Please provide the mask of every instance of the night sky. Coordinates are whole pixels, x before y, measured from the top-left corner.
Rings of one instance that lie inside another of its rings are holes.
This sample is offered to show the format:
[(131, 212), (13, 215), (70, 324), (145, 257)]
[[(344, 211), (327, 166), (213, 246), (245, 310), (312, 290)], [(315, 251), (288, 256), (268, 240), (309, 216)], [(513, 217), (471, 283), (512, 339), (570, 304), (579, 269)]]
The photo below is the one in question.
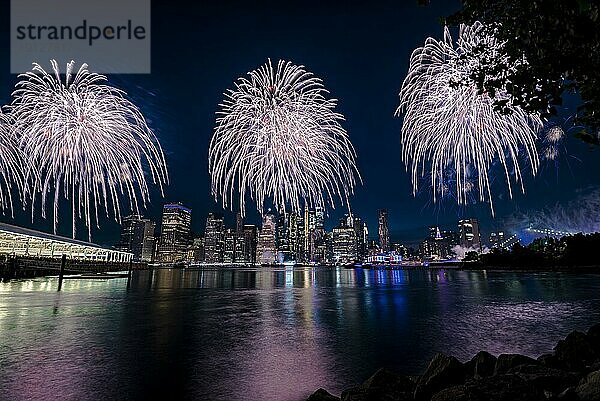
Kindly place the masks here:
[[(152, 193), (152, 202), (144, 214), (158, 221), (163, 202), (180, 201), (193, 209), (193, 231), (202, 233), (208, 211), (223, 211), (211, 196), (207, 162), (207, 149), (214, 127), (216, 111), (224, 90), (233, 86), (234, 79), (261, 65), (269, 58), (275, 61), (280, 58), (304, 65), (324, 82), (332, 97), (339, 99), (338, 109), (346, 118), (346, 128), (358, 154), (357, 164), (364, 182), (351, 200), (353, 212), (367, 221), (372, 235), (376, 235), (377, 208), (388, 208), (392, 240), (409, 242), (425, 237), (427, 226), (433, 224), (455, 229), (459, 217), (478, 217), (485, 232), (502, 227), (504, 218), (518, 211), (534, 210), (575, 199), (578, 193), (600, 185), (598, 151), (572, 138), (566, 141), (568, 156), (561, 158), (557, 164), (545, 164), (537, 178), (525, 173), (526, 195), (516, 193), (513, 200), (508, 200), (506, 186), (499, 174), (495, 188), (496, 218), (492, 218), (487, 203), (458, 208), (451, 200), (433, 206), (425, 186), (422, 194), (413, 198), (409, 178), (400, 159), (400, 137), (401, 119), (394, 117), (400, 86), (406, 74), (410, 53), (429, 36), (442, 37), (440, 18), (451, 14), (459, 8), (458, 1), (434, 1), (427, 7), (418, 6), (416, 0), (380, 2), (307, 1), (294, 3), (282, 1), (261, 3), (224, 1), (202, 2), (170, 2), (154, 0), (152, 6), (152, 73), (148, 75), (111, 75), (108, 82), (125, 90), (139, 106), (159, 139), (165, 152), (171, 181), (162, 200), (157, 190)], [(5, 1), (0, 8), (0, 45), (3, 50), (0, 59), (0, 102), (7, 104), (17, 77), (9, 73), (9, 2)], [(103, 218), (100, 230), (93, 230), (93, 241), (104, 244), (117, 242), (119, 225)], [(1, 220), (49, 231), (52, 223), (36, 218), (33, 224), (28, 213), (18, 211), (14, 220), (5, 215)], [(339, 208), (330, 211), (326, 226), (330, 229), (347, 210)], [(64, 209), (61, 233), (69, 236), (69, 210)], [(250, 209), (249, 222), (259, 223), (258, 214)], [(576, 96), (565, 102), (572, 111), (577, 104)], [(232, 214), (226, 213), (229, 224), (233, 222)], [(48, 60), (38, 60), (45, 66), (49, 66)]]

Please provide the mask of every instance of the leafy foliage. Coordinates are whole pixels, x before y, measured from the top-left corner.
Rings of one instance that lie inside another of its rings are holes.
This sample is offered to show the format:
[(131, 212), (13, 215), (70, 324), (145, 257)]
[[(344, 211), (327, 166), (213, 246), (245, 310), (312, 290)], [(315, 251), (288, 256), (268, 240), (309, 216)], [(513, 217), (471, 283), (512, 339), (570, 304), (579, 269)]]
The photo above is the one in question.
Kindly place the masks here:
[(484, 265), (489, 266), (516, 268), (543, 268), (563, 266), (600, 266), (595, 250), (600, 248), (600, 233), (588, 234), (579, 234), (567, 236), (557, 239), (548, 237), (537, 239), (527, 246), (523, 246), (518, 243), (509, 250), (494, 248), (489, 253), (480, 255), (480, 260)]
[(498, 110), (509, 114), (511, 103), (531, 112), (539, 112), (547, 116), (557, 113), (556, 107), (562, 105), (564, 92), (577, 92), (583, 101), (577, 111), (577, 122), (588, 128), (576, 136), (589, 143), (598, 144), (600, 123), (600, 0), (463, 0), (463, 9), (446, 19), (448, 24), (471, 23), (479, 19), (504, 44), (501, 52), (490, 52), (480, 46), (475, 55), (481, 60), (481, 67), (471, 75), (481, 92), (494, 93), (498, 90), (506, 90), (512, 97), (509, 103), (501, 100), (495, 104)]

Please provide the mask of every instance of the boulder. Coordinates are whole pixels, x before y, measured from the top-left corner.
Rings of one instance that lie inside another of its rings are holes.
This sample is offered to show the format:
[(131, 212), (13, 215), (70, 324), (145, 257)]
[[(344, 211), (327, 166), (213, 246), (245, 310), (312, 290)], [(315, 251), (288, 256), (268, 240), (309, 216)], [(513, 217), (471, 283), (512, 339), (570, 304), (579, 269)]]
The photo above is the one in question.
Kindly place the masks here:
[(322, 388), (320, 388), (312, 394), (311, 394), (307, 400), (308, 401), (340, 401), (340, 398), (332, 395), (329, 392)]
[(537, 362), (541, 365), (546, 367), (555, 368), (560, 368), (560, 364), (554, 354), (543, 354), (537, 358)]
[(412, 393), (396, 393), (394, 394), (382, 392), (375, 390), (366, 389), (359, 387), (356, 387), (349, 389), (342, 392), (341, 399), (343, 401), (413, 401), (413, 397)]
[(362, 388), (373, 389), (380, 389), (392, 392), (413, 392), (415, 388), (415, 382), (408, 377), (395, 373), (385, 368), (382, 368), (377, 371), (361, 385)]
[(600, 324), (597, 324), (593, 326), (588, 330), (587, 335), (588, 339), (595, 351), (597, 357), (600, 356)]
[(544, 392), (538, 389), (518, 376), (513, 374), (504, 374), (478, 379), (471, 379), (466, 381), (465, 388), (465, 396), (461, 398), (457, 400), (480, 401), (545, 401), (546, 399)]
[(485, 351), (479, 351), (470, 361), (465, 364), (465, 368), (468, 374), (476, 378), (492, 376), (494, 374), (497, 358), (491, 354)]
[(580, 400), (583, 401), (600, 400), (600, 369), (589, 374), (580, 381), (575, 390), (576, 393)]
[(579, 399), (575, 391), (575, 387), (569, 387), (559, 394), (556, 398), (556, 400), (565, 401), (579, 401)]
[(430, 401), (470, 401), (468, 391), (465, 385), (458, 385), (460, 386), (455, 386), (444, 389), (440, 391), (433, 395)]
[(514, 368), (513, 368), (508, 371), (509, 374), (514, 374), (540, 390), (558, 394), (565, 390), (567, 388), (576, 385), (578, 382), (580, 377), (576, 373), (564, 371), (539, 365), (520, 365)]
[(497, 359), (494, 372), (494, 375), (503, 374), (507, 373), (511, 369), (521, 365), (527, 364), (532, 365), (537, 364), (537, 361), (529, 357), (523, 355), (517, 354), (500, 354)]
[(434, 394), (443, 389), (456, 385), (463, 384), (465, 377), (465, 370), (463, 364), (454, 357), (439, 353), (434, 356), (427, 369), (418, 381), (414, 394), (414, 398), (418, 400), (428, 399)]
[(569, 334), (564, 340), (560, 340), (554, 349), (556, 358), (557, 360), (565, 369), (575, 371), (583, 371), (595, 361), (597, 354), (592, 344), (587, 335), (581, 332), (575, 331)]
[(387, 369), (380, 369), (362, 384), (358, 387), (352, 388), (347, 390), (342, 393), (341, 399), (345, 401), (356, 401), (397, 400), (401, 401), (406, 400), (412, 400), (415, 384), (411, 379), (405, 376), (399, 375)]

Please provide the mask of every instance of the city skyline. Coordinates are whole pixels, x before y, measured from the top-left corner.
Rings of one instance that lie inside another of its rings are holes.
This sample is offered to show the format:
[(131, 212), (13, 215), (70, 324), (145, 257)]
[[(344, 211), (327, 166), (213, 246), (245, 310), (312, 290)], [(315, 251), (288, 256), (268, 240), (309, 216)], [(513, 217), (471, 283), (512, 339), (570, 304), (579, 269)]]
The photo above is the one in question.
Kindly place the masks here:
[(278, 214), (269, 210), (263, 217), (261, 225), (249, 224), (237, 213), (233, 224), (226, 223), (222, 213), (210, 212), (206, 215), (205, 230), (201, 233), (195, 233), (190, 229), (193, 218), (192, 210), (179, 202), (164, 205), (160, 225), (138, 214), (124, 217), (119, 241), (113, 248), (131, 253), (135, 262), (155, 263), (171, 265), (184, 264), (252, 265), (283, 265), (287, 264), (346, 265), (357, 263), (390, 263), (462, 260), (470, 252), (485, 253), (494, 248), (509, 250), (514, 244), (526, 245), (535, 238), (560, 237), (569, 233), (527, 227), (529, 238), (524, 239), (518, 234), (509, 230), (482, 231), (477, 218), (459, 219), (451, 226), (429, 225), (419, 241), (412, 243), (401, 238), (389, 237), (388, 214), (387, 209), (378, 209), (378, 226), (372, 230), (360, 216), (345, 214), (330, 231), (325, 228), (325, 217), (322, 208), (311, 209), (305, 208), (301, 213), (289, 212)]

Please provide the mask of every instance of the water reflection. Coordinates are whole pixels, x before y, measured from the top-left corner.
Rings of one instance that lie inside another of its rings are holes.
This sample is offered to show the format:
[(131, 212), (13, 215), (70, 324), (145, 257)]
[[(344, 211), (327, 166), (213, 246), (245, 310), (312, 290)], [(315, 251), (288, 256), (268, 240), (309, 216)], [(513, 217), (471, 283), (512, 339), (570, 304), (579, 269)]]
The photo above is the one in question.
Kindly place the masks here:
[(125, 280), (66, 280), (61, 293), (56, 293), (57, 279), (41, 279), (0, 283), (0, 399), (92, 399), (100, 400), (164, 398), (169, 399), (261, 400), (303, 400), (312, 390), (323, 386), (335, 392), (365, 379), (374, 370), (383, 365), (408, 374), (418, 373), (436, 351), (445, 351), (465, 360), (482, 348), (494, 353), (519, 352), (534, 356), (549, 351), (558, 339), (574, 329), (583, 329), (600, 320), (599, 296), (600, 276), (588, 275), (506, 273), (442, 270), (383, 270), (327, 268), (158, 270), (133, 274), (131, 289), (126, 291)]

